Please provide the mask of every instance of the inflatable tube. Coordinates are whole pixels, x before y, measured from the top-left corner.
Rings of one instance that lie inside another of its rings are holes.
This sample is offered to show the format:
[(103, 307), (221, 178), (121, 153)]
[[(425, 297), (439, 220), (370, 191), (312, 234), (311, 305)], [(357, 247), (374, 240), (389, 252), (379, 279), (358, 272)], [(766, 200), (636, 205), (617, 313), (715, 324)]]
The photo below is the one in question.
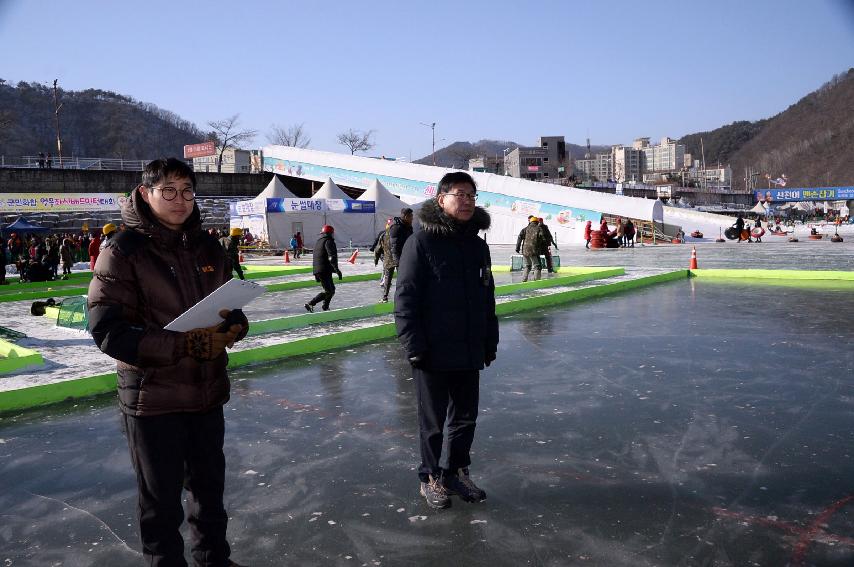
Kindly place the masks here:
[(693, 238), (703, 238), (703, 234), (701, 231), (697, 230), (696, 230), (692, 232), (690, 236)]
[(760, 227), (756, 227), (752, 229), (751, 233), (753, 237), (760, 237), (764, 235), (766, 231), (762, 228)]
[(738, 238), (738, 232), (736, 228), (735, 227), (731, 227), (727, 229), (724, 232), (725, 237), (730, 240), (734, 240)]
[(822, 234), (810, 234), (809, 237), (809, 239), (816, 240), (820, 240), (824, 237), (823, 236)]

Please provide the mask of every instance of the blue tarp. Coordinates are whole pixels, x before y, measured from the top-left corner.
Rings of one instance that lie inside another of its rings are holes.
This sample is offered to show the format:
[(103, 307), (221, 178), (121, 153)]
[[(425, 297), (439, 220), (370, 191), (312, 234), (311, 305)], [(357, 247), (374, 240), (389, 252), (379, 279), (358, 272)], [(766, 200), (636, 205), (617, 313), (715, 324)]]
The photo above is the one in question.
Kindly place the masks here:
[(4, 231), (7, 232), (25, 233), (40, 232), (46, 232), (51, 229), (34, 224), (21, 217), (20, 217), (11, 224), (5, 227)]

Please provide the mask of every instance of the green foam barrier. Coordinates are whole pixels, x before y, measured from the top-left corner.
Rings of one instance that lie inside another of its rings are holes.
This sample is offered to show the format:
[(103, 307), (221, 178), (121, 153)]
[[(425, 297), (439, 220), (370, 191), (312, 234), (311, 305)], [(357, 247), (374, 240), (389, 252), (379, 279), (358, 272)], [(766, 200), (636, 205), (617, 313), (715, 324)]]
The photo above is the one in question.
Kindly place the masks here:
[[(332, 310), (323, 312), (310, 313), (252, 322), (250, 326), (249, 336), (253, 336), (316, 324), (337, 321), (365, 318), (393, 313), (393, 303), (390, 302)], [(562, 286), (602, 278), (626, 274), (623, 268), (612, 268), (610, 269), (590, 269), (576, 275), (562, 276), (533, 281), (497, 286), (495, 292), (496, 296), (508, 295), (522, 291)]]
[(88, 287), (76, 287), (72, 288), (63, 288), (48, 290), (26, 292), (22, 292), (14, 294), (0, 295), (0, 303), (38, 299), (42, 299), (52, 297), (66, 297), (78, 295), (86, 295), (88, 292)]
[(70, 399), (115, 392), (117, 384), (117, 377), (115, 373), (101, 375), (30, 387), (23, 389), (0, 392), (0, 412), (5, 412), (41, 406), (60, 402)]
[(824, 280), (847, 281), (854, 282), (854, 272), (850, 271), (793, 270), (787, 269), (778, 270), (756, 269), (735, 270), (731, 269), (698, 269), (690, 271), (691, 276), (703, 278), (734, 279), (764, 279), (787, 280), (805, 280), (809, 281)]
[[(314, 287), (320, 285), (314, 279), (306, 280), (291, 282), (287, 282), (276, 284), (272, 284), (265, 286), (268, 292), (275, 292)], [(381, 273), (367, 273), (348, 276), (343, 277), (340, 281), (341, 284), (358, 282), (363, 281), (379, 280), (381, 277)], [(335, 284), (340, 282), (335, 278)]]
[(667, 273), (610, 283), (546, 295), (521, 299), (502, 303), (496, 305), (496, 314), (505, 315), (577, 301), (604, 296), (619, 292), (655, 284), (688, 278), (688, 270), (678, 270)]
[[(333, 350), (395, 337), (396, 331), (394, 322), (360, 329), (344, 331), (277, 344), (253, 348), (229, 353), (229, 368), (233, 368)], [(0, 392), (0, 412), (16, 410), (59, 402), (69, 398), (82, 397), (113, 392), (116, 386), (116, 374), (107, 374), (18, 390)], [(511, 301), (497, 305), (496, 313), (502, 315), (596, 297), (653, 284), (687, 277), (686, 269), (664, 274), (554, 294)]]
[(33, 350), (22, 347), (10, 342), (0, 339), (0, 374), (8, 373), (30, 366), (40, 366), (45, 363), (41, 354)]

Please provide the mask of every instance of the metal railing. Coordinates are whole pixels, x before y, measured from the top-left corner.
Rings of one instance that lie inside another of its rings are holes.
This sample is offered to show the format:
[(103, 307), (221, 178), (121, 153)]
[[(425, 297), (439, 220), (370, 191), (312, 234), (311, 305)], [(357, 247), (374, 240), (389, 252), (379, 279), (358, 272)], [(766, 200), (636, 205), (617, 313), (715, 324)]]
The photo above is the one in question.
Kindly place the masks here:
[(52, 156), (49, 167), (46, 157), (36, 156), (24, 156), (18, 157), (0, 156), (0, 168), (60, 169), (95, 170), (143, 171), (144, 167), (150, 160), (136, 160), (113, 158), (62, 157), (61, 168), (58, 157)]

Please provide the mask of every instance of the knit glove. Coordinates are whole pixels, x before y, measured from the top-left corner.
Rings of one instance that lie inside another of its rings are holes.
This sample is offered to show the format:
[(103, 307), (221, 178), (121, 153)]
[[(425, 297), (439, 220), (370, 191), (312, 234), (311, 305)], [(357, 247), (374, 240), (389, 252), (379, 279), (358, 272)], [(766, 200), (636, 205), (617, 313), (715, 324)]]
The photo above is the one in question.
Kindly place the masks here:
[[(185, 342), (186, 354), (200, 361), (209, 361), (218, 358), (227, 348), (232, 346), (243, 327), (239, 324), (233, 324), (226, 329), (222, 329), (222, 322), (211, 327), (194, 329), (185, 333)], [(219, 314), (224, 317), (229, 313), (225, 310)]]

